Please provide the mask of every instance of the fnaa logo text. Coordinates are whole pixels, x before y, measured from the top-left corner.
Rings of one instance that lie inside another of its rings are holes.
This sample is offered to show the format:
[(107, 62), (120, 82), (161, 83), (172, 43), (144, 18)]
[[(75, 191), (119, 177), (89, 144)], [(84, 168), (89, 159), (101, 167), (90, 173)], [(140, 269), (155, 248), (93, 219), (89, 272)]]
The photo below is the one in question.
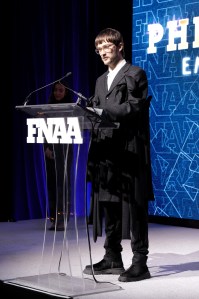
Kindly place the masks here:
[(27, 119), (27, 126), (28, 130), (27, 137), (27, 143), (50, 143), (57, 144), (55, 143), (68, 144), (83, 144), (83, 139), (81, 134), (81, 130), (78, 118), (76, 117), (69, 117), (67, 118), (35, 118)]

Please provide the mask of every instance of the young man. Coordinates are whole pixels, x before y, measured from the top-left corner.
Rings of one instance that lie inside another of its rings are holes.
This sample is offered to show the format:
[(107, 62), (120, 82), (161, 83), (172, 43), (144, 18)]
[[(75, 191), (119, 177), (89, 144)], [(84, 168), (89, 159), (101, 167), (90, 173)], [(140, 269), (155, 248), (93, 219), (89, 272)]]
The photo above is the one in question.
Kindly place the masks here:
[[(150, 273), (147, 266), (148, 243), (148, 200), (153, 200), (150, 160), (149, 123), (149, 100), (147, 99), (148, 83), (145, 71), (138, 66), (134, 66), (124, 60), (124, 44), (122, 34), (115, 29), (107, 28), (99, 33), (95, 40), (96, 53), (100, 55), (102, 62), (108, 67), (107, 71), (97, 79), (94, 96), (88, 108), (97, 111), (101, 116), (101, 120), (119, 123), (119, 129), (102, 129), (93, 132), (88, 158), (87, 180), (92, 182), (92, 188), (91, 209), (89, 217), (89, 224), (93, 224), (93, 230), (94, 242), (102, 233), (102, 219), (104, 215), (106, 240), (104, 244), (105, 254), (102, 260), (96, 264), (85, 266), (84, 274), (120, 274), (119, 281), (135, 281), (150, 278)], [(131, 239), (132, 257), (132, 264), (125, 272), (122, 259), (122, 239)]]

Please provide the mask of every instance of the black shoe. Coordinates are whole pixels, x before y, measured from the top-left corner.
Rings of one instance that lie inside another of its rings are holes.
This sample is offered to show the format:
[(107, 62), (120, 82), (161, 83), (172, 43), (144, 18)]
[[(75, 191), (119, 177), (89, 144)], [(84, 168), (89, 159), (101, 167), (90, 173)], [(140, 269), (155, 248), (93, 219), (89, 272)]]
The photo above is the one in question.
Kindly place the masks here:
[(119, 281), (123, 282), (127, 282), (138, 281), (150, 278), (151, 276), (147, 266), (145, 265), (136, 264), (132, 264), (127, 270), (122, 273), (121, 274), (118, 279)]
[(64, 231), (65, 229), (64, 222), (60, 222), (62, 221), (58, 222), (56, 223), (58, 224), (52, 223), (52, 224), (49, 229), (49, 230), (53, 231), (51, 230), (56, 231), (54, 230), (59, 231)]
[[(95, 275), (104, 274), (120, 274), (124, 271), (123, 262), (121, 261), (111, 261), (103, 259), (101, 261), (95, 264), (93, 264), (93, 270)], [(83, 273), (85, 274), (92, 275), (92, 269), (91, 265), (87, 265), (84, 270)]]
[(55, 230), (55, 223), (53, 221), (51, 225), (49, 228), (49, 230)]
[(64, 223), (65, 222), (62, 221), (58, 222), (56, 227), (56, 231), (64, 231), (65, 229)]

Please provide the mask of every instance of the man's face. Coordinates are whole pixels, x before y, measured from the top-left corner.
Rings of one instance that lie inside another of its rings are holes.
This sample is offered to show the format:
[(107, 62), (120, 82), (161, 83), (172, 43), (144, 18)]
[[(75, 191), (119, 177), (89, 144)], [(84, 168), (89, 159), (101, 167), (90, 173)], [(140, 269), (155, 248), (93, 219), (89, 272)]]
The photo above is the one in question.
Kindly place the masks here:
[(96, 53), (99, 54), (104, 64), (110, 67), (115, 66), (117, 63), (121, 58), (121, 53), (122, 47), (121, 45), (117, 46), (116, 45), (112, 43), (107, 41), (104, 41), (96, 47)]

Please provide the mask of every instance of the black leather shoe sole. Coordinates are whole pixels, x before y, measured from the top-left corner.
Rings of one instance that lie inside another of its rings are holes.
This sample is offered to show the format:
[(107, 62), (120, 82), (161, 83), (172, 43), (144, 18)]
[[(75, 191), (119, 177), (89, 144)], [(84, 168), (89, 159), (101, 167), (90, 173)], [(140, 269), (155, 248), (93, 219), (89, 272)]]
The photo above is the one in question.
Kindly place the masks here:
[(119, 281), (124, 282), (131, 282), (140, 281), (142, 280), (151, 278), (151, 276), (149, 271), (146, 272), (141, 275), (137, 276), (126, 276), (120, 275), (118, 279)]
[[(94, 270), (94, 274), (96, 275), (111, 274), (115, 275), (119, 275), (126, 270), (123, 268), (110, 268), (108, 269), (98, 270)], [(91, 267), (89, 268), (85, 268), (83, 272), (85, 274), (91, 275), (93, 274), (92, 271)]]
[(57, 224), (57, 226), (54, 224), (52, 224), (50, 228), (49, 229), (49, 230), (53, 231), (57, 230), (55, 231), (64, 231), (65, 229), (64, 224)]
[(48, 229), (48, 230), (52, 230), (50, 231), (55, 230), (55, 224), (53, 223)]
[(95, 275), (110, 274), (116, 274), (118, 275), (125, 271), (124, 267), (123, 266), (123, 262), (121, 261), (114, 261), (103, 259), (101, 261), (95, 264), (91, 267), (91, 265), (87, 265), (82, 273), (90, 275), (95, 274)]

